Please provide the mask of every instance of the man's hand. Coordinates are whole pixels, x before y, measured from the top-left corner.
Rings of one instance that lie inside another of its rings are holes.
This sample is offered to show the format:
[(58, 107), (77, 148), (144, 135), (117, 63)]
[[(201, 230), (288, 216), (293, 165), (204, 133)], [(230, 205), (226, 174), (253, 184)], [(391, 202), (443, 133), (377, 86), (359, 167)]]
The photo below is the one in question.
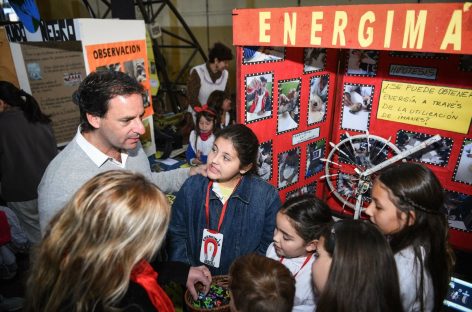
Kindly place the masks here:
[(190, 176), (198, 174), (202, 175), (206, 177), (207, 175), (207, 166), (205, 163), (204, 165), (200, 165), (195, 167), (191, 167), (190, 170), (189, 174)]
[(210, 288), (212, 277), (210, 272), (206, 266), (203, 265), (198, 267), (191, 267), (188, 276), (186, 286), (195, 301), (198, 299), (198, 295), (194, 285), (197, 283), (203, 284), (203, 288), (199, 291), (207, 294)]

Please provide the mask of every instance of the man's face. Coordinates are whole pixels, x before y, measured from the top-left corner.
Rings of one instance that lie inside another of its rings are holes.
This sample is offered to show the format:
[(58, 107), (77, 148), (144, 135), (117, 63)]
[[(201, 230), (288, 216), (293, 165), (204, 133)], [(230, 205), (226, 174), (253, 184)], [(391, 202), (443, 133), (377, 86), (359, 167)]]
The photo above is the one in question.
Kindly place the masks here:
[(116, 96), (110, 100), (107, 113), (96, 121), (98, 126), (94, 125), (97, 129), (93, 133), (98, 142), (102, 146), (96, 146), (106, 154), (109, 150), (117, 151), (134, 149), (138, 144), (140, 135), (146, 133), (141, 119), (144, 113), (143, 100), (141, 94), (133, 94), (125, 96)]

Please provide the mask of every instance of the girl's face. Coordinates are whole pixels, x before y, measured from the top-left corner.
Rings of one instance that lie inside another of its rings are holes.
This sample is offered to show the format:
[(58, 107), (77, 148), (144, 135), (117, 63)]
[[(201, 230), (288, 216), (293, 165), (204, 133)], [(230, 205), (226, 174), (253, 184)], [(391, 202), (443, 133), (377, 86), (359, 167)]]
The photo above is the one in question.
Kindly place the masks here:
[(221, 107), (222, 109), (222, 110), (226, 112), (231, 110), (231, 100), (229, 99), (224, 99), (224, 100)]
[(210, 120), (203, 116), (199, 119), (199, 127), (200, 133), (207, 133), (213, 130), (214, 123), (213, 120)]
[(324, 237), (321, 237), (317, 246), (317, 251), (318, 255), (317, 259), (313, 262), (312, 269), (312, 277), (315, 290), (319, 294), (324, 290), (329, 274), (332, 261), (332, 258), (326, 250), (325, 251), (324, 245), (325, 241)]
[(279, 257), (294, 258), (306, 256), (308, 252), (314, 251), (316, 247), (314, 242), (306, 243), (302, 237), (300, 237), (295, 228), (292, 224), (290, 218), (285, 214), (278, 211), (276, 219), (276, 226), (273, 238), (275, 250)]
[(223, 60), (221, 61), (217, 58), (215, 58), (214, 63), (217, 71), (219, 72), (223, 72), (224, 70), (229, 68), (229, 61), (227, 60)]
[(248, 169), (242, 169), (240, 160), (237, 152), (231, 140), (221, 137), (216, 139), (216, 140), (208, 156), (207, 167), (207, 176), (212, 180), (216, 181), (226, 187), (234, 187), (237, 183), (242, 174), (244, 174)]
[(375, 181), (373, 186), (372, 193), (372, 201), (365, 211), (365, 212), (370, 218), (371, 222), (377, 225), (383, 234), (387, 235), (398, 232), (405, 227), (406, 223), (407, 215), (405, 212), (400, 212), (395, 205), (389, 198), (389, 194), (385, 185), (379, 181)]

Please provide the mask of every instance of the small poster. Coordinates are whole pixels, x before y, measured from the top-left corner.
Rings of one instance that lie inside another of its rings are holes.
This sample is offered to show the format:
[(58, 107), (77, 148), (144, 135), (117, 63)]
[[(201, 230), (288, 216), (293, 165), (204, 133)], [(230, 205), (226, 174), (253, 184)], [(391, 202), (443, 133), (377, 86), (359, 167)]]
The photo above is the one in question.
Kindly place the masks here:
[(260, 144), (259, 148), (259, 152), (257, 162), (257, 172), (260, 177), (265, 180), (268, 181), (272, 178), (272, 164), (273, 166), (272, 159), (273, 152), (272, 147), (272, 141), (268, 141)]
[(278, 102), (278, 122), (277, 131), (279, 134), (285, 132), (298, 128), (300, 116), (299, 117), (300, 109), (300, 101), (301, 79), (292, 79), (290, 80), (285, 80), (279, 81), (278, 86), (279, 95)]
[(247, 123), (258, 121), (258, 120), (270, 118), (272, 115), (273, 91), (273, 73), (263, 73), (261, 74), (254, 74), (246, 76), (245, 81), (245, 97), (246, 119)]
[(26, 43), (21, 45), (22, 52), (31, 89), (31, 94), (35, 97), (44, 113), (51, 116), (53, 129), (56, 139), (57, 144), (60, 146), (67, 144), (76, 134), (80, 119), (78, 107), (73, 102), (71, 96), (86, 75), (81, 44), (74, 41), (72, 42), (42, 43)]
[(371, 111), (374, 86), (351, 84), (345, 84), (344, 88), (343, 104), (341, 129), (361, 131), (364, 132), (368, 130)]
[(326, 59), (327, 49), (325, 48), (305, 48), (304, 51), (304, 73), (307, 73), (320, 71), (324, 70), (326, 63)]
[(349, 51), (347, 69), (347, 75), (370, 76), (375, 76), (377, 71), (377, 64), (379, 55), (379, 51), (373, 50), (367, 50), (351, 49)]
[(468, 138), (464, 140), (464, 142), (461, 151), (458, 163), (455, 170), (455, 174), (453, 179), (456, 181), (461, 182), (472, 185), (472, 139)]
[(300, 163), (300, 148), (297, 148), (284, 152), (278, 155), (278, 165), (279, 163), (278, 174), (279, 177), (278, 182), (278, 186), (280, 190), (299, 181)]
[(258, 46), (248, 46), (243, 48), (243, 64), (260, 63), (273, 62), (280, 61), (284, 60), (285, 51), (285, 47)]
[(328, 103), (329, 79), (329, 75), (323, 75), (321, 76), (315, 76), (311, 78), (310, 83), (310, 89), (308, 113), (308, 125), (310, 125), (324, 121), (326, 117)]

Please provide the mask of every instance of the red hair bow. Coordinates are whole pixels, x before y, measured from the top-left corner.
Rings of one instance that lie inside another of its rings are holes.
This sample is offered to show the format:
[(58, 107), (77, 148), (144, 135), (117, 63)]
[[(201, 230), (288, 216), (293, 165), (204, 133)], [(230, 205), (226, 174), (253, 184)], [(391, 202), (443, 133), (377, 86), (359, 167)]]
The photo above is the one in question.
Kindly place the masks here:
[(216, 116), (216, 112), (212, 109), (206, 104), (205, 104), (200, 107), (201, 106), (195, 106), (194, 109), (197, 113), (206, 112), (212, 115)]

